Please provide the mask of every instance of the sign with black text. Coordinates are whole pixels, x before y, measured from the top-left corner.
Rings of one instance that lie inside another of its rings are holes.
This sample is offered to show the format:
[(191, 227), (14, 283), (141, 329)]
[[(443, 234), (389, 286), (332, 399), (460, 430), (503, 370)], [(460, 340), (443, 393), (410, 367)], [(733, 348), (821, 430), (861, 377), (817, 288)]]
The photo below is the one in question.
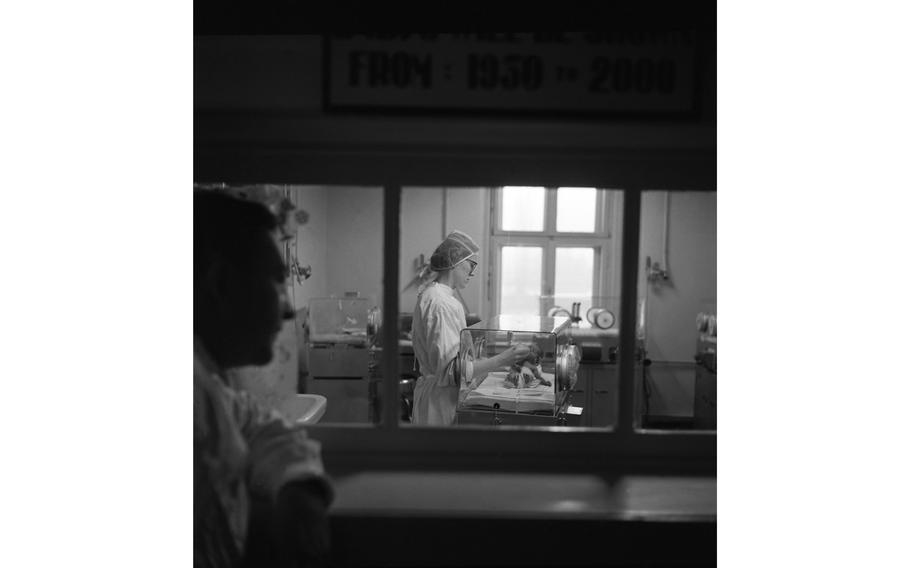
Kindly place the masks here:
[(685, 113), (695, 109), (695, 32), (691, 30), (659, 31), (432, 34), (405, 33), (393, 34), (344, 34), (325, 37), (326, 106), (331, 109), (385, 109), (599, 113)]

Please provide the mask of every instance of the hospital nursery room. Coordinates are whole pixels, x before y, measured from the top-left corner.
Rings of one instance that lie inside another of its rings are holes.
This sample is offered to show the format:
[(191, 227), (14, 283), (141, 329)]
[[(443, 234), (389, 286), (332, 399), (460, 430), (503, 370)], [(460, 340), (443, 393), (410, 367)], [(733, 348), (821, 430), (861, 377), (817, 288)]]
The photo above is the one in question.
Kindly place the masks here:
[(262, 204), (276, 216), (275, 241), (284, 266), (282, 298), (290, 310), (274, 340), (271, 363), (230, 369), (228, 380), (316, 440), (334, 496), (327, 513), (331, 528), (331, 566), (703, 566), (716, 564), (718, 393), (715, 15), (708, 9), (677, 14), (672, 27), (617, 26), (611, 33), (228, 35), (209, 29), (194, 38), (194, 192), (222, 193)]

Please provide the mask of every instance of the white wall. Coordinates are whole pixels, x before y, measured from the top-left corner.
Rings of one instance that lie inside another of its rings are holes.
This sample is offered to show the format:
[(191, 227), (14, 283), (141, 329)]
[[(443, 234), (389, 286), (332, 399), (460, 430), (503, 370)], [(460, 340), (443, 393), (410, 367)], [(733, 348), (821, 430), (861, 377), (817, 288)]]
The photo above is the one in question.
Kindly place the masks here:
[(326, 244), (328, 224), (327, 217), (327, 188), (318, 186), (292, 186), (294, 202), (298, 208), (306, 211), (310, 215), (307, 223), (299, 226), (296, 241), (296, 250), (299, 263), (303, 266), (309, 265), (312, 270), (312, 276), (301, 283), (295, 283), (295, 309), (299, 310), (306, 307), (310, 298), (327, 296), (327, 253)]
[(295, 284), (296, 309), (305, 308), (312, 297), (342, 296), (348, 291), (358, 291), (361, 296), (370, 297), (377, 305), (381, 304), (383, 230), (382, 225), (382, 189), (377, 187), (313, 186), (293, 186), (296, 206), (309, 214), (309, 222), (298, 227), (296, 247), (299, 263), (304, 266), (311, 265), (312, 275), (301, 284)]
[[(646, 324), (648, 357), (656, 363), (650, 368), (653, 395), (650, 413), (668, 415), (691, 415), (694, 392), (694, 359), (697, 336), (695, 321), (696, 314), (716, 304), (716, 192), (688, 192), (670, 193), (668, 202), (664, 191), (650, 191), (643, 194), (640, 257), (639, 297), (647, 296), (648, 307)], [(667, 202), (669, 207), (668, 233), (669, 245), (667, 257), (670, 280), (652, 284), (645, 281), (645, 258), (650, 255), (652, 262), (664, 263), (664, 223)]]
[(382, 306), (383, 192), (381, 187), (344, 187), (334, 186), (328, 192), (326, 248), (327, 262), (327, 294), (341, 296), (348, 292), (358, 291), (361, 297), (369, 297), (374, 305)]
[(483, 318), (490, 317), (487, 300), (487, 288), (489, 272), (489, 198), (490, 190), (486, 188), (448, 188), (445, 193), (446, 203), (446, 220), (444, 228), (446, 233), (456, 229), (468, 233), (480, 247), (479, 263), (474, 276), (466, 288), (461, 292), (468, 307), (468, 312), (477, 314)]

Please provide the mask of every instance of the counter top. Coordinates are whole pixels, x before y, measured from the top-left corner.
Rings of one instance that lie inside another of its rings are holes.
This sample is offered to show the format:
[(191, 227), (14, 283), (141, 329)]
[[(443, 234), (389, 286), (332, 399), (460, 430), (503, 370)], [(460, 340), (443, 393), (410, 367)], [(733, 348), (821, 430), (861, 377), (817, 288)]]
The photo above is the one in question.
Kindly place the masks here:
[(335, 565), (342, 566), (691, 566), (713, 565), (716, 561), (716, 476), (619, 475), (608, 477), (592, 474), (453, 471), (376, 471), (354, 472), (335, 478), (336, 499), (330, 511)]
[(336, 478), (337, 498), (333, 506), (333, 515), (443, 516), (452, 517), (478, 516), (494, 518), (571, 518), (666, 521), (695, 519), (712, 521), (716, 520), (716, 477), (625, 475), (610, 479), (590, 474), (380, 471), (364, 471)]

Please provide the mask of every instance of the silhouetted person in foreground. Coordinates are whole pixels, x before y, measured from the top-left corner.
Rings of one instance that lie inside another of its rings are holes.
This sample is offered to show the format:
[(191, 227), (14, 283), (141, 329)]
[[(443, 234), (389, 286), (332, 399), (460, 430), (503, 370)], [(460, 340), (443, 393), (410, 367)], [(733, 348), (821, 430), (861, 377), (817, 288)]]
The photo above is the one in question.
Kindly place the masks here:
[(284, 294), (285, 267), (273, 236), (277, 220), (264, 206), (214, 191), (195, 191), (194, 202), (194, 567), (265, 567), (318, 566), (328, 563), (329, 533), (326, 513), (334, 495), (331, 486), (324, 473), (319, 443), (308, 438), (304, 430), (290, 425), (280, 414), (259, 405), (248, 394), (229, 385), (223, 371), (232, 367), (267, 364), (272, 358), (272, 344), (285, 318), (293, 314)]

